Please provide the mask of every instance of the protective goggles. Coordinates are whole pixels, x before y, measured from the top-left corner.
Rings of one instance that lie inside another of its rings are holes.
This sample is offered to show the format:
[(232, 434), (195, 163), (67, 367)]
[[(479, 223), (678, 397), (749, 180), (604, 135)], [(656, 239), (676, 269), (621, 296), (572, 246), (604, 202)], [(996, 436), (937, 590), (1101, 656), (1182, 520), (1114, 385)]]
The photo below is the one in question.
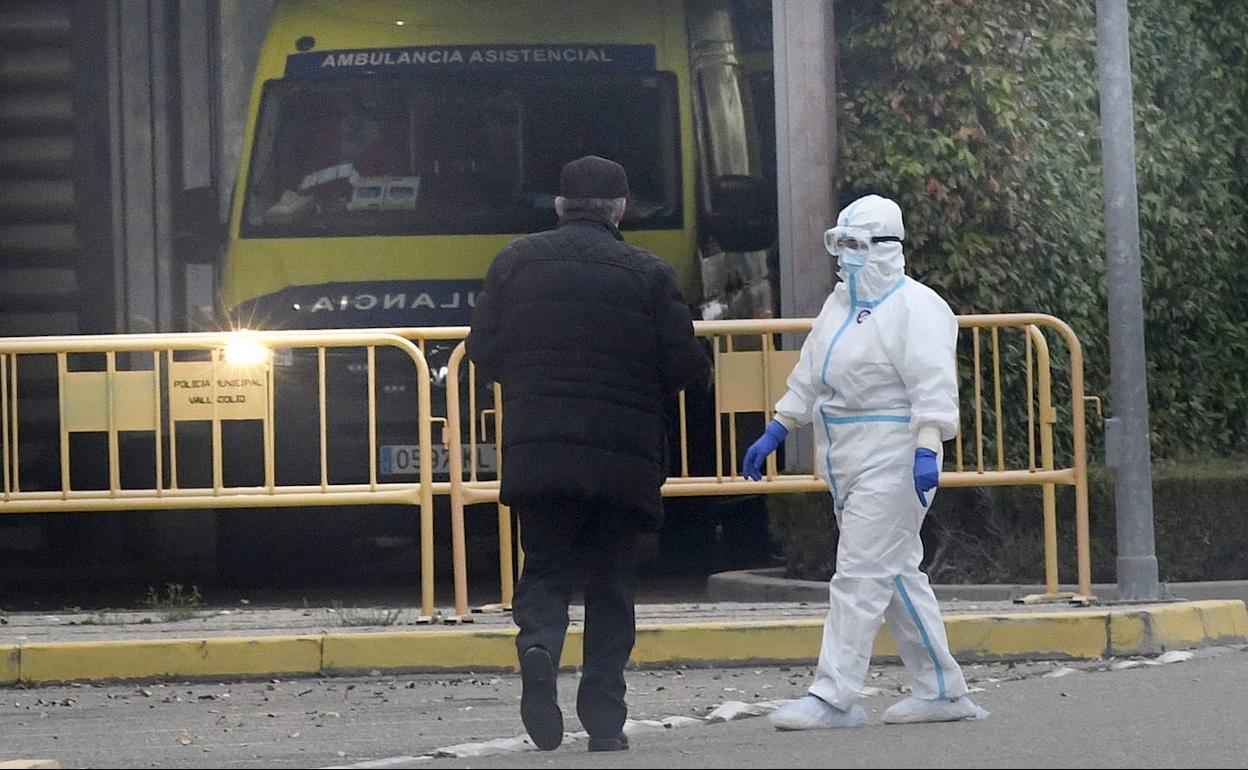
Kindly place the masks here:
[(873, 236), (870, 230), (860, 227), (838, 226), (826, 230), (824, 234), (825, 247), (830, 254), (836, 256), (851, 252), (864, 253), (868, 252), (871, 244), (885, 242), (901, 242), (902, 238), (895, 236)]

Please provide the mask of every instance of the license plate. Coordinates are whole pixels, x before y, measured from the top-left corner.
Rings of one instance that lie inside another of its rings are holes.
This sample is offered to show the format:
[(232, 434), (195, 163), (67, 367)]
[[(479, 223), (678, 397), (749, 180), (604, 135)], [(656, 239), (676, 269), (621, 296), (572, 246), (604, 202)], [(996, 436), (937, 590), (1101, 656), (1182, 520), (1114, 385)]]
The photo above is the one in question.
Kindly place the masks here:
[[(379, 473), (383, 475), (398, 476), (405, 475), (418, 476), (420, 467), (420, 449), (418, 445), (383, 445), (379, 452)], [(492, 444), (478, 444), (476, 457), (478, 473), (496, 473), (497, 467), (496, 447)], [(450, 448), (444, 445), (434, 444), (432, 448), (432, 470), (436, 475), (449, 473)], [(467, 471), (471, 460), (469, 447), (462, 447), (464, 469)]]

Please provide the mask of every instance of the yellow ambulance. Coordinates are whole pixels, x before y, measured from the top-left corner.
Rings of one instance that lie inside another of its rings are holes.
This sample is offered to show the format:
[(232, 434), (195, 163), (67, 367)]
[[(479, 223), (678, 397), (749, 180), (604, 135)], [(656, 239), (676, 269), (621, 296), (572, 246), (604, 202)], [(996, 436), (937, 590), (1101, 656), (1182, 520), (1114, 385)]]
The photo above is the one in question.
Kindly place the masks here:
[(772, 236), (738, 65), (732, 57), (731, 18), (721, 4), (654, 0), (277, 0), (259, 61), (222, 278), (221, 306), (237, 323), (253, 326), (318, 328), (465, 324), (491, 257), (511, 238), (554, 226), (553, 200), (562, 163), (585, 154), (600, 154), (625, 165), (633, 192), (623, 226), (629, 240), (670, 260), (689, 303), (731, 302), (734, 287), (755, 281), (763, 266), (743, 278), (720, 265), (702, 266), (699, 258), (765, 249)]
[[(432, 327), (468, 324), (476, 295), (492, 258), (511, 239), (555, 226), (554, 199), (564, 162), (592, 153), (621, 162), (632, 190), (622, 229), (628, 239), (672, 263), (687, 301), (704, 317), (756, 317), (773, 313), (767, 250), (774, 241), (774, 194), (763, 179), (749, 101), (737, 62), (730, 2), (681, 0), (276, 0), (259, 60), (222, 268), (221, 313), (234, 328)], [(316, 357), (276, 357), (278, 438), (303, 437), (307, 452), (278, 452), (278, 483), (317, 483)], [(369, 477), (357, 446), (368, 434), (346, 426), (359, 422), (367, 403), (356, 386), (365, 380), (362, 353), (329, 350), (330, 482), (356, 482)], [(378, 361), (378, 469), (383, 481), (415, 478), (415, 386), (401, 378), (386, 379), (385, 362)], [(427, 352), (433, 372), (442, 373), (451, 345), (433, 346)], [(481, 470), (489, 473), (494, 447), (482, 441), (477, 452)], [(447, 447), (436, 447), (435, 470), (445, 472)], [(254, 473), (254, 465), (239, 455), (238, 474)], [(246, 526), (233, 532), (251, 542)]]

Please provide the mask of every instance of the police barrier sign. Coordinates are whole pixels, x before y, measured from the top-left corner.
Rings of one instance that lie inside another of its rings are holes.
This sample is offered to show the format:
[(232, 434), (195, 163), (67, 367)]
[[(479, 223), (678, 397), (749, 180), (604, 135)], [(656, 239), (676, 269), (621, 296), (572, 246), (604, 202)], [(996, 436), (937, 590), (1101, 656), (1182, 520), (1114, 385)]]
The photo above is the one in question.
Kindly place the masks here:
[(60, 376), (62, 415), (62, 425), (67, 432), (95, 432), (113, 429), (123, 431), (155, 431), (160, 417), (156, 395), (158, 391), (152, 371), (75, 372), (63, 371)]
[(224, 419), (266, 419), (268, 411), (270, 381), (268, 364), (234, 365), (221, 360), (170, 363), (168, 379), (170, 418), (176, 421)]

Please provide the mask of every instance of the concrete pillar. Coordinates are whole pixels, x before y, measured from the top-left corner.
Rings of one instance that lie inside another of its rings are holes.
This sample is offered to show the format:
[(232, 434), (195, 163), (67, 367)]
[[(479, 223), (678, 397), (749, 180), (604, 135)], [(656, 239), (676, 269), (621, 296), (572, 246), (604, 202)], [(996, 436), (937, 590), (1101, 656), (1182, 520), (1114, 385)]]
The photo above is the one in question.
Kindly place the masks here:
[[(832, 262), (823, 245), (822, 233), (833, 221), (838, 205), (836, 188), (837, 162), (836, 78), (833, 0), (772, 0), (775, 87), (781, 308), (783, 317), (815, 317), (835, 283)], [(811, 468), (811, 436), (808, 428), (791, 437), (786, 446), (786, 463), (791, 471)], [(798, 339), (785, 339), (785, 347), (798, 347)]]

